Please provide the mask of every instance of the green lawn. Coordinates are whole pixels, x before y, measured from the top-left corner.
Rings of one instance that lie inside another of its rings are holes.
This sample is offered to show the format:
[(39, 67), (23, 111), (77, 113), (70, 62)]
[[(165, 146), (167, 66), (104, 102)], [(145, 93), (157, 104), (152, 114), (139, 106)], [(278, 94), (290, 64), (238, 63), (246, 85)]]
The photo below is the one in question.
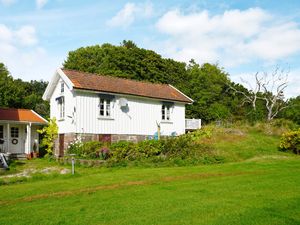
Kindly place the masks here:
[[(32, 180), (17, 184), (4, 185), (0, 186), (1, 212), (0, 224), (155, 224), (300, 224), (300, 158), (295, 156), (279, 155), (275, 157), (264, 157), (242, 162), (214, 165), (183, 167), (151, 168), (78, 168), (78, 174), (74, 176), (68, 175), (49, 176), (48, 178)], [(47, 162), (37, 160), (29, 163), (33, 163)], [(53, 166), (53, 162), (48, 165)]]

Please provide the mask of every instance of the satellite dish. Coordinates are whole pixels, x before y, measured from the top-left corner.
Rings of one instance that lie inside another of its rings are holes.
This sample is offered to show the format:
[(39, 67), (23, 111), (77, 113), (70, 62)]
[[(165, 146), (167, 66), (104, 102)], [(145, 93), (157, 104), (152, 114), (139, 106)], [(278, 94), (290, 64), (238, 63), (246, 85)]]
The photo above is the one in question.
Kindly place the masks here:
[(121, 98), (120, 97), (119, 102), (120, 107), (126, 107), (128, 103), (128, 100), (125, 98)]

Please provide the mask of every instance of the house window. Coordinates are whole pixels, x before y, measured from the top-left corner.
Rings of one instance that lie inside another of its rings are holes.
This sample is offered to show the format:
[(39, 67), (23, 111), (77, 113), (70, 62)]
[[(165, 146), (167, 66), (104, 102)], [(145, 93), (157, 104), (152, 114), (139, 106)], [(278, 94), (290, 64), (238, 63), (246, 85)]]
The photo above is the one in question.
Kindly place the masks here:
[(111, 115), (111, 101), (108, 99), (100, 98), (99, 111), (99, 115), (102, 117), (110, 117)]
[(170, 106), (163, 104), (162, 107), (162, 120), (169, 121), (170, 119)]
[(19, 136), (19, 128), (17, 127), (11, 127), (11, 138), (18, 138)]
[(61, 93), (64, 93), (64, 82), (61, 82)]
[(0, 125), (0, 139), (3, 139), (4, 136), (3, 125)]
[(65, 115), (65, 104), (64, 97), (61, 97), (57, 99), (58, 103), (59, 118), (62, 119), (64, 119)]

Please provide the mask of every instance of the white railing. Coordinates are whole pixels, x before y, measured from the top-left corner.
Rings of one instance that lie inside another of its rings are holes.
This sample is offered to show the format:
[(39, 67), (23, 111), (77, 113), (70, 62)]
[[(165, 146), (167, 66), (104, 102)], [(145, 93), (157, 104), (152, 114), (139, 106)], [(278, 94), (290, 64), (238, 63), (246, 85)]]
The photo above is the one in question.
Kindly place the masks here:
[(200, 129), (201, 127), (201, 119), (185, 119), (185, 129), (188, 130), (193, 130)]

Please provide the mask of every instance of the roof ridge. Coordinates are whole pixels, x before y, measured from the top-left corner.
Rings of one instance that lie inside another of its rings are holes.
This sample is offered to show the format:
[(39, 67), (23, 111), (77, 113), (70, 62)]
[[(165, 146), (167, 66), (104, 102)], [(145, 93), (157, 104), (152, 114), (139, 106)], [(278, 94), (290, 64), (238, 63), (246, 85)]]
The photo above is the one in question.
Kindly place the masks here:
[(81, 73), (89, 75), (99, 76), (106, 77), (114, 79), (119, 79), (126, 80), (130, 81), (143, 83), (147, 84), (158, 85), (168, 86), (170, 84), (164, 83), (156, 83), (145, 80), (138, 80), (121, 77), (117, 77), (112, 75), (106, 75), (97, 73), (93, 73), (87, 72), (71, 69), (60, 68), (62, 69), (60, 70), (67, 70), (69, 71)]

